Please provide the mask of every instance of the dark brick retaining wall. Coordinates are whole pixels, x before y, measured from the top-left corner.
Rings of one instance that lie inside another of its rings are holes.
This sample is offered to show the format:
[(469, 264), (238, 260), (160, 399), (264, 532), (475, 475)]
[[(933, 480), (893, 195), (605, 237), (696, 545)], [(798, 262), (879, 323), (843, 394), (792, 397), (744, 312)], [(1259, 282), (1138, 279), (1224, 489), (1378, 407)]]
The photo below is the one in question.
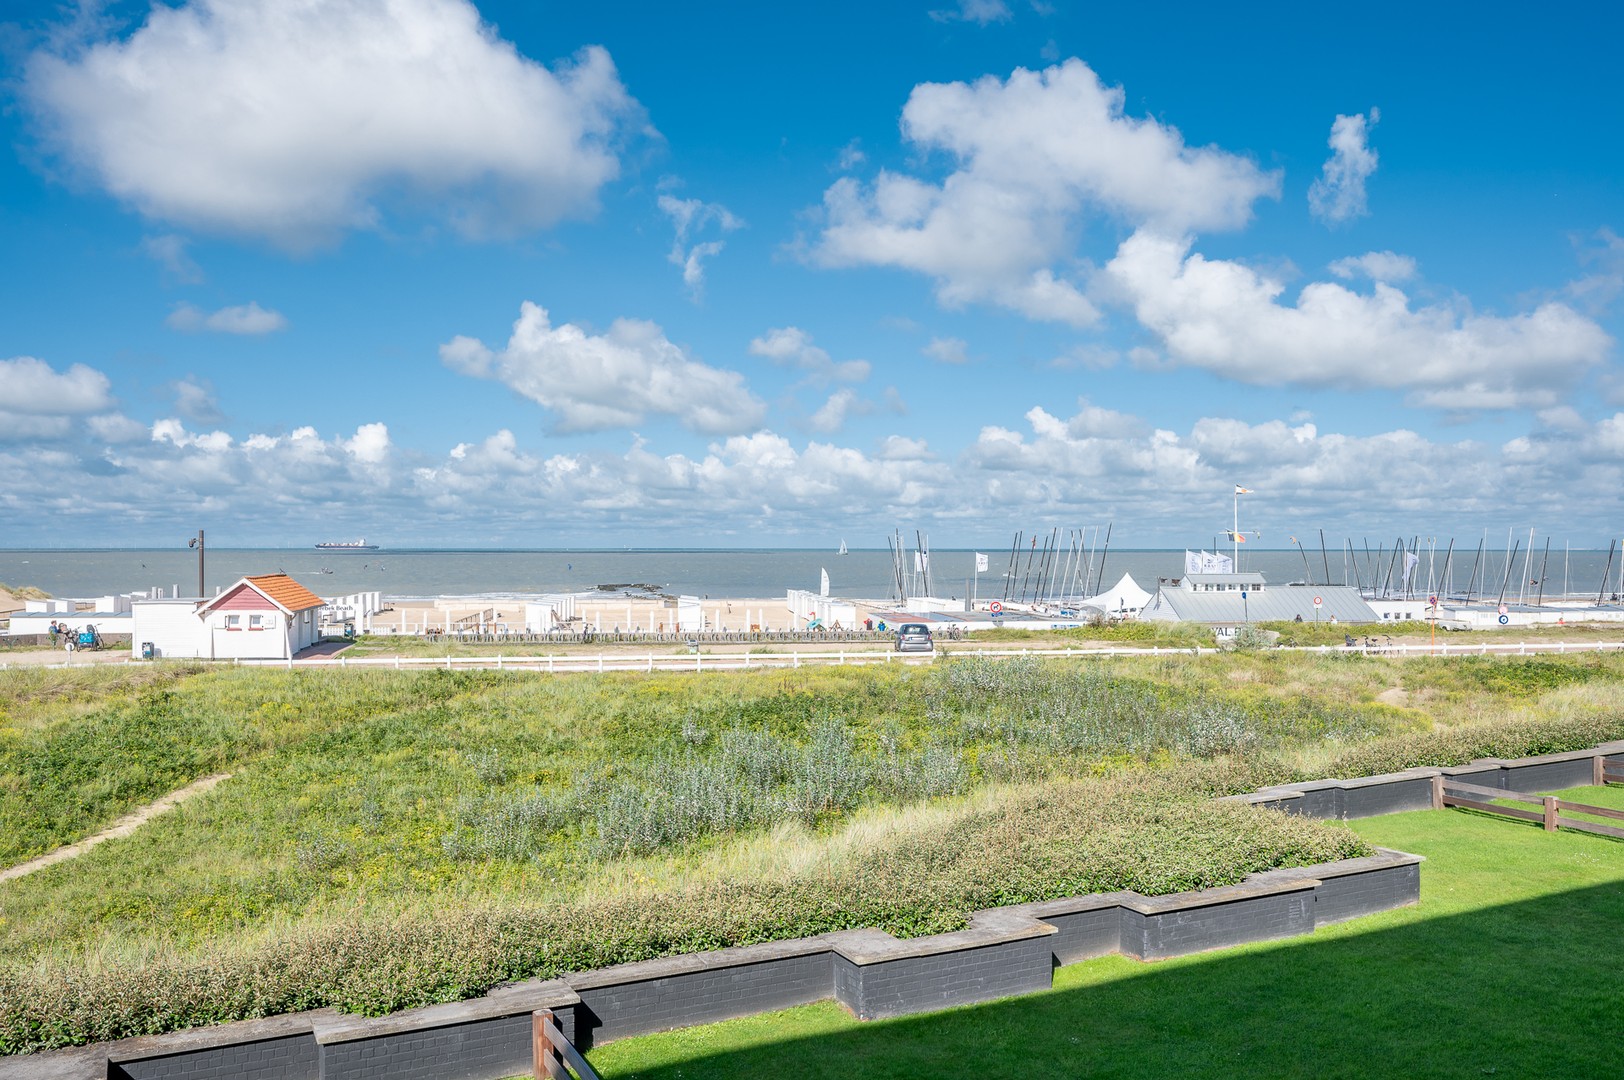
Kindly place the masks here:
[(1312, 817), (1348, 820), (1391, 813), (1431, 808), (1431, 778), (1440, 774), (1474, 784), (1523, 792), (1547, 791), (1592, 784), (1594, 761), (1599, 756), (1613, 762), (1624, 761), (1624, 740), (1585, 750), (1509, 760), (1482, 759), (1467, 765), (1438, 769), (1413, 769), (1398, 773), (1350, 779), (1330, 779), (1265, 788), (1255, 793), (1228, 797), (1234, 800)]
[(629, 964), (573, 977), (567, 980), (582, 1002), (577, 1020), (582, 1044), (781, 1009), (830, 997), (832, 953), (826, 941), (817, 938), (758, 945)]
[(303, 1034), (243, 1042), (157, 1057), (148, 1057), (127, 1061), (109, 1060), (107, 1075), (115, 1080), (191, 1080), (195, 1078), (240, 1077), (258, 1080), (300, 1080), (317, 1075), (318, 1061), (317, 1044), (309, 1034)]
[[(551, 981), (501, 987), (482, 998), (368, 1019), (320, 1011), (0, 1060), (0, 1080), (375, 1080), (480, 1080), (529, 1072), (531, 1013), (550, 1007), (579, 1045), (835, 998), (862, 1019), (899, 1015), (1047, 989), (1054, 966), (1117, 952), (1150, 960), (1307, 933), (1317, 927), (1418, 901), (1421, 858), (1385, 850), (1371, 858), (1254, 874), (1238, 885), (1151, 898), (1125, 891), (976, 912), (965, 931), (902, 941), (876, 930), (860, 930), (625, 965)], [(1509, 761), (1488, 760), (1446, 770), (1417, 769), (1387, 776), (1283, 786), (1236, 798), (1255, 804), (1318, 817), (1351, 818), (1430, 807), (1432, 778), (1441, 773), (1508, 790), (1548, 790), (1591, 783), (1596, 754), (1624, 762), (1624, 742), (1589, 751)]]

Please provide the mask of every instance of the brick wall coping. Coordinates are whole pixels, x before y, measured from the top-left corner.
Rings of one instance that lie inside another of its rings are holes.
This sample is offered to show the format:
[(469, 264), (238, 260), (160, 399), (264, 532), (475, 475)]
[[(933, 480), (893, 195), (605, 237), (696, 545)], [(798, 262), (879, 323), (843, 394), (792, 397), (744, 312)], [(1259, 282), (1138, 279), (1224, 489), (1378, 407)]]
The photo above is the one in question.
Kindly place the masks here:
[(1320, 881), (1382, 869), (1395, 865), (1424, 862), (1426, 857), (1378, 846), (1374, 855), (1357, 857), (1306, 867), (1287, 867), (1258, 872), (1250, 876), (1248, 880), (1280, 879), (1285, 880), (1299, 879)]
[[(1134, 897), (1123, 902), (1120, 906), (1144, 914), (1163, 914), (1174, 911), (1222, 905), (1275, 894), (1313, 890), (1321, 883), (1317, 878), (1308, 878), (1284, 881), (1272, 880), (1256, 880), (1250, 877), (1238, 884), (1154, 897)], [(1422, 861), (1419, 856), (1412, 856), (1416, 862)]]
[(588, 989), (670, 977), (702, 970), (745, 965), (827, 952), (830, 947), (824, 936), (809, 937), (753, 944), (632, 962), (581, 973), (565, 975), (562, 981), (574, 990)]
[(374, 1018), (337, 1013), (316, 1017), (312, 1029), (317, 1043), (324, 1046), (410, 1031), (428, 1030), (492, 1018), (532, 1012), (539, 1009), (572, 1007), (580, 1003), (580, 997), (560, 979), (541, 982), (529, 982), (499, 987), (484, 996), (459, 1002), (434, 1004)]
[(926, 957), (1048, 936), (1057, 932), (1056, 928), (1041, 922), (1028, 914), (1007, 909), (989, 909), (969, 915), (967, 929), (916, 938), (900, 939), (881, 930), (869, 928), (831, 933), (824, 936), (831, 950), (854, 964), (864, 966), (906, 958)]
[(1417, 767), (1393, 773), (1351, 778), (1330, 778), (1263, 787), (1254, 792), (1223, 797), (1218, 801), (1232, 801), (1253, 804), (1286, 804), (1282, 807), (1290, 810), (1292, 802), (1316, 792), (1365, 790), (1440, 776), (1470, 776), (1498, 770), (1510, 770), (1583, 761), (1600, 756), (1610, 758), (1624, 756), (1624, 739), (1600, 744), (1592, 748), (1510, 759), (1494, 758), (1475, 759), (1467, 764), (1447, 767)]
[(102, 1044), (105, 1061), (121, 1062), (291, 1036), (310, 1034), (317, 1023), (330, 1018), (348, 1018), (337, 1010), (325, 1008), (152, 1035), (138, 1036)]

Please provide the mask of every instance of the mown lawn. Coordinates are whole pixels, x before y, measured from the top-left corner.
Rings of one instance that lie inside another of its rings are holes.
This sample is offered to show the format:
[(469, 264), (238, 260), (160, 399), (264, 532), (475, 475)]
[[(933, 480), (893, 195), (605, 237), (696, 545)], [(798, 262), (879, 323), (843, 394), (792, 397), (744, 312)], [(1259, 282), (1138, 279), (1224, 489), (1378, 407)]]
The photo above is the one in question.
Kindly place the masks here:
[[(1619, 1018), (1617, 936), (1624, 927), (1624, 843), (1572, 833), (1556, 834), (1452, 810), (1395, 815), (1354, 823), (1357, 831), (1374, 843), (1424, 855), (1422, 904), (1321, 930), (1305, 939), (1238, 948), (1152, 964), (1112, 957), (1059, 969), (1051, 992), (930, 1015), (862, 1024), (831, 1003), (605, 1045), (591, 1052), (592, 1063), (610, 1080), (804, 1078), (1051, 1077), (1130, 1078), (1251, 1076), (1337, 1078), (1617, 1077), (1620, 1071), (1616, 1033)], [(1601, 802), (1592, 788), (1568, 794)]]

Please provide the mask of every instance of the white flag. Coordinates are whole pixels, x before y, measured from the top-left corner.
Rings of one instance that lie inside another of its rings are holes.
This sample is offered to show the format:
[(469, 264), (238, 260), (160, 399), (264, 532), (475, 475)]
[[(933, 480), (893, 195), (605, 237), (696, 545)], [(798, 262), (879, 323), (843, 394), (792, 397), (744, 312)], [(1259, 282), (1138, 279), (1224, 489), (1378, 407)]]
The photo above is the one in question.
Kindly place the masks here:
[(830, 593), (830, 583), (826, 568), (821, 571), (821, 587), (820, 594), (827, 597)]
[(915, 550), (914, 554), (914, 566), (915, 572), (920, 573), (928, 572), (928, 553), (923, 553)]
[(1404, 564), (1402, 572), (1402, 579), (1401, 588), (1407, 588), (1412, 574), (1419, 561), (1419, 556), (1413, 552), (1406, 552), (1404, 555)]
[(987, 554), (977, 552), (975, 555), (975, 570), (977, 573), (988, 572), (989, 568), (989, 558)]
[(1206, 572), (1206, 552), (1198, 553), (1185, 549), (1185, 574), (1197, 574)]

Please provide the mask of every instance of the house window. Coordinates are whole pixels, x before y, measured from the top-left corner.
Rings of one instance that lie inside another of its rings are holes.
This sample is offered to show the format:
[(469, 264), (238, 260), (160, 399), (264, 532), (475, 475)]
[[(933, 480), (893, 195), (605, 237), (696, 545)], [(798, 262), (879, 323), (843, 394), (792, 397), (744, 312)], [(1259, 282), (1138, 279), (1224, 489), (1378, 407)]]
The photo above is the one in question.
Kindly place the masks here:
[(242, 629), (240, 622), (241, 616), (237, 614), (227, 614), (225, 617), (225, 630), (233, 631)]
[(264, 629), (264, 617), (259, 614), (251, 614), (249, 617), (249, 630), (260, 630)]

